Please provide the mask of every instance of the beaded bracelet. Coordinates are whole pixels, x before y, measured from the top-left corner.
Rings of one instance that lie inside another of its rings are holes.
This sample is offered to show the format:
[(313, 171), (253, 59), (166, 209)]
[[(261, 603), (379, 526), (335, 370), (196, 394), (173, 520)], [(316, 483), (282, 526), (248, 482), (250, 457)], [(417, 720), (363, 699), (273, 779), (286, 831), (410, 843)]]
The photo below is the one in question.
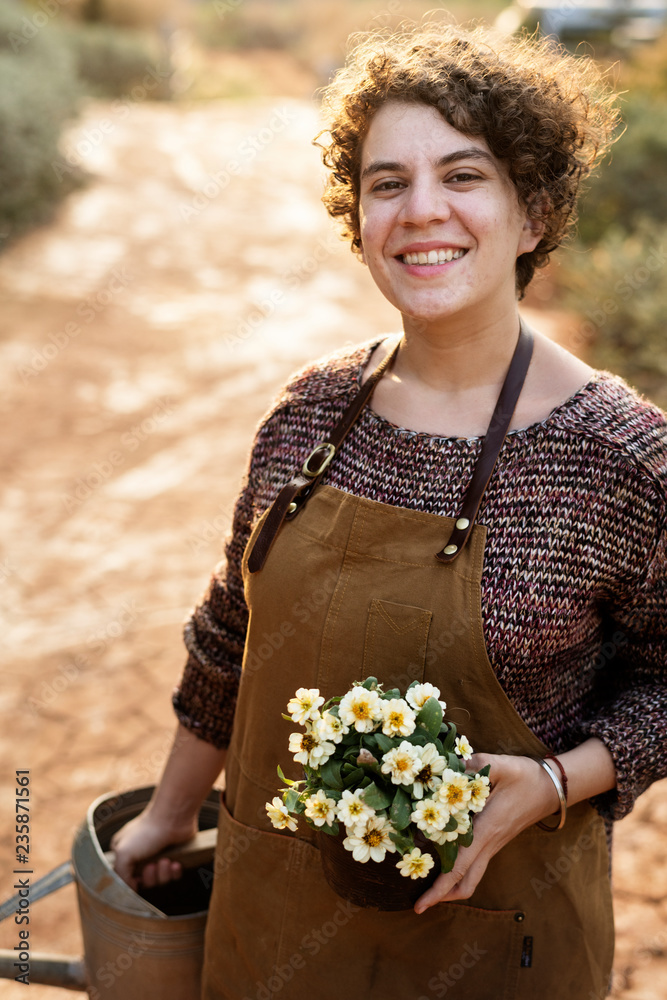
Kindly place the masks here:
[(560, 815), (558, 825), (551, 826), (540, 820), (536, 825), (540, 828), (550, 832), (555, 832), (563, 827), (566, 818), (567, 810), (567, 803), (563, 787), (559, 778), (544, 758), (535, 756), (533, 759), (547, 772), (553, 783), (559, 798), (560, 810)]

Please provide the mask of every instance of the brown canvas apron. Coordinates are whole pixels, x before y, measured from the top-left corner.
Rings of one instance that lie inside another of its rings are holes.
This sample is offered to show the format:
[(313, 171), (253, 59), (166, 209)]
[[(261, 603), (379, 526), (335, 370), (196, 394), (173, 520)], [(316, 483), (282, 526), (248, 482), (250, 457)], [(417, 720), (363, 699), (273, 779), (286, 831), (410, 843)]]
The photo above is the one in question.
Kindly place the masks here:
[(570, 808), (564, 828), (553, 834), (533, 826), (520, 834), (493, 858), (470, 901), (437, 905), (418, 916), (411, 910), (391, 914), (358, 908), (336, 896), (324, 880), (312, 830), (301, 819), (296, 834), (274, 831), (263, 808), (278, 792), (277, 763), (290, 778), (302, 776), (287, 749), (289, 734), (300, 727), (280, 717), (297, 687), (318, 687), (325, 698), (346, 692), (352, 682), (373, 674), (388, 687), (404, 689), (414, 680), (437, 684), (447, 704), (446, 718), (456, 723), (478, 752), (532, 755), (549, 751), (518, 715), (496, 678), (486, 653), (481, 612), (481, 581), (486, 528), (476, 523), (464, 548), (449, 565), (433, 558), (454, 527), (454, 519), (392, 507), (319, 485), (295, 519), (283, 523), (261, 572), (249, 573), (247, 559), (267, 514), (256, 527), (245, 554), (243, 570), (250, 620), (221, 816), (214, 890), (208, 920), (203, 1000), (340, 1000), (431, 1000), (442, 996), (462, 1000), (602, 1000), (607, 991), (613, 952), (613, 927), (607, 849), (602, 820), (587, 801)]

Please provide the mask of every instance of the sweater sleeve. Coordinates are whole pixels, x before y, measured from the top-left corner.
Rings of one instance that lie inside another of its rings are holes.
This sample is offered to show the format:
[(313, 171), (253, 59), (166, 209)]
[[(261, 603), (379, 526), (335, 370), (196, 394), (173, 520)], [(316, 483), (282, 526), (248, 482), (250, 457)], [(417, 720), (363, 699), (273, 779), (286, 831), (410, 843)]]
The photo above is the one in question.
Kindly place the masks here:
[(199, 737), (219, 748), (228, 747), (231, 737), (248, 621), (248, 610), (245, 600), (241, 566), (244, 552), (255, 519), (271, 498), (265, 497), (263, 462), (257, 457), (267, 455), (273, 447), (274, 421), (267, 419), (259, 429), (253, 445), (248, 474), (235, 506), (231, 535), (226, 542), (224, 559), (214, 570), (207, 591), (185, 624), (184, 639), (188, 655), (181, 681), (173, 694), (173, 705), (180, 723)]
[(604, 699), (597, 713), (583, 728), (584, 735), (596, 737), (604, 742), (615, 760), (617, 788), (595, 799), (594, 804), (605, 818), (617, 820), (630, 812), (637, 797), (654, 781), (667, 776), (667, 531), (663, 528), (653, 557), (644, 576), (642, 585), (626, 601), (617, 601), (612, 608), (613, 628), (610, 641), (603, 647), (598, 680)]

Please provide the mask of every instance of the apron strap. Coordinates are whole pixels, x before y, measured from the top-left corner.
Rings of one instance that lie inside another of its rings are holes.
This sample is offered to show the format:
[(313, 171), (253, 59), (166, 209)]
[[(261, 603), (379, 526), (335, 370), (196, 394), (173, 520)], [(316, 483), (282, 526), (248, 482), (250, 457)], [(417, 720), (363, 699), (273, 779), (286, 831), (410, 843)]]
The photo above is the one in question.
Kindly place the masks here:
[[(481, 501), (498, 459), (522, 388), (532, 355), (533, 343), (532, 334), (521, 320), (519, 338), (487, 432), (483, 440), (481, 452), (465, 495), (461, 511), (446, 545), (436, 556), (442, 563), (452, 562), (463, 549), (469, 538)], [(270, 509), (250, 552), (247, 565), (250, 573), (255, 573), (262, 568), (275, 538), (285, 519), (294, 517), (323, 476), (328, 466), (367, 402), (379, 380), (393, 362), (399, 347), (400, 341), (378, 365), (349, 405), (327, 441), (319, 443), (308, 456), (300, 472), (283, 487)]]
[(306, 460), (301, 471), (283, 487), (270, 509), (262, 527), (256, 538), (248, 559), (248, 569), (251, 574), (262, 568), (272, 544), (284, 520), (293, 518), (321, 479), (328, 466), (367, 402), (380, 379), (394, 360), (399, 346), (400, 340), (374, 370), (348, 406), (327, 441), (317, 444)]
[(466, 544), (470, 535), (484, 494), (495, 467), (525, 380), (533, 351), (533, 335), (521, 320), (519, 338), (487, 432), (482, 443), (482, 448), (454, 528), (444, 548), (435, 557), (446, 564), (454, 561)]

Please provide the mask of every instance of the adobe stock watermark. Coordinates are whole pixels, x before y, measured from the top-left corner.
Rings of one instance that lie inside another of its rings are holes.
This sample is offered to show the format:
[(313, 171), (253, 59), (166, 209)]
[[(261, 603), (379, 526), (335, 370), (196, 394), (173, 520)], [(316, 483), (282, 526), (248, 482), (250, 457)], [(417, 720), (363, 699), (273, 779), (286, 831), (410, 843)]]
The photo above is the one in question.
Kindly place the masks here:
[(15, 55), (26, 45), (39, 34), (42, 29), (59, 14), (62, 7), (68, 4), (70, 0), (39, 0), (36, 10), (29, 16), (21, 17), (21, 28), (19, 32), (7, 32), (7, 39)]
[(189, 202), (179, 204), (179, 213), (182, 220), (188, 222), (195, 218), (226, 189), (233, 177), (241, 173), (244, 166), (252, 162), (286, 127), (297, 119), (297, 115), (286, 107), (272, 109), (273, 113), (265, 125), (256, 132), (246, 136), (236, 148), (233, 155), (220, 170), (208, 175), (208, 179), (197, 194)]
[(128, 272), (124, 265), (114, 268), (104, 286), (88, 296), (76, 307), (75, 314), (81, 321), (69, 320), (59, 331), (49, 334), (48, 341), (37, 348), (32, 349), (29, 364), (18, 365), (16, 370), (24, 384), (41, 374), (83, 331), (85, 326), (90, 325), (98, 314), (103, 310), (133, 282), (134, 276)]
[(68, 174), (73, 174), (82, 168), (86, 158), (105, 141), (106, 137), (115, 131), (117, 124), (128, 117), (132, 106), (142, 102), (151, 97), (157, 88), (162, 86), (171, 78), (172, 72), (170, 67), (149, 66), (140, 81), (136, 84), (122, 97), (112, 101), (109, 112), (111, 116), (86, 125), (79, 131), (77, 140), (69, 142), (62, 154), (49, 165), (59, 182)]
[(171, 399), (165, 398), (158, 401), (150, 415), (121, 435), (120, 441), (124, 450), (113, 449), (102, 459), (93, 463), (92, 467), (76, 480), (71, 492), (61, 494), (61, 501), (67, 513), (71, 514), (91, 497), (96, 490), (112, 477), (127, 459), (127, 453), (133, 452), (154, 433), (157, 429), (174, 411)]
[(220, 20), (224, 20), (226, 15), (240, 7), (244, 0), (214, 0), (212, 6), (215, 13)]
[(564, 876), (568, 875), (571, 871), (581, 860), (586, 852), (594, 848), (597, 842), (591, 831), (592, 825), (583, 830), (573, 845), (564, 846), (561, 855), (553, 862), (547, 862), (544, 869), (542, 878), (531, 877), (530, 884), (538, 900), (555, 885), (559, 883)]
[(332, 231), (324, 238), (319, 239), (312, 251), (281, 275), (281, 285), (273, 290), (261, 301), (254, 303), (253, 307), (239, 323), (233, 332), (225, 335), (224, 342), (227, 347), (234, 348), (248, 340), (289, 297), (290, 293), (299, 288), (301, 284), (314, 274), (329, 257), (340, 250), (342, 245), (339, 237)]
[(250, 996), (246, 996), (242, 1000), (272, 1000), (293, 978), (296, 972), (307, 967), (307, 956), (315, 956), (335, 938), (341, 928), (347, 925), (361, 908), (348, 901), (340, 900), (330, 919), (326, 921), (318, 928), (311, 929), (302, 939), (299, 945), (299, 950), (294, 952), (284, 965), (276, 965), (271, 976), (264, 983), (257, 980), (255, 992)]
[(473, 945), (467, 944), (456, 962), (452, 963), (447, 970), (441, 971), (428, 981), (429, 996), (421, 996), (416, 1000), (431, 1000), (432, 995), (439, 998), (445, 997), (451, 988), (456, 986), (464, 977), (466, 972), (472, 968), (486, 955), (488, 951), (481, 949), (476, 941)]
[(664, 247), (652, 247), (642, 264), (628, 269), (621, 279), (617, 280), (613, 287), (614, 294), (602, 300), (597, 300), (594, 306), (584, 313), (585, 321), (571, 332), (570, 343), (573, 348), (579, 348), (591, 341), (604, 326), (609, 318), (619, 312), (621, 308), (620, 303), (626, 303), (650, 281), (652, 276), (667, 263)]
[(219, 512), (213, 518), (203, 521), (197, 531), (188, 536), (185, 541), (193, 553), (197, 553), (214, 541), (218, 541), (229, 529), (232, 522), (234, 511), (234, 506), (221, 504), (218, 508)]
[[(51, 707), (82, 675), (91, 665), (90, 659), (84, 653), (77, 653), (58, 672), (55, 676), (40, 683), (37, 693), (27, 699), (28, 706), (33, 713), (37, 714)], [(89, 635), (85, 645), (92, 655), (101, 655), (111, 642), (126, 635), (136, 623), (143, 613), (134, 600), (123, 601), (115, 611), (112, 619)]]

